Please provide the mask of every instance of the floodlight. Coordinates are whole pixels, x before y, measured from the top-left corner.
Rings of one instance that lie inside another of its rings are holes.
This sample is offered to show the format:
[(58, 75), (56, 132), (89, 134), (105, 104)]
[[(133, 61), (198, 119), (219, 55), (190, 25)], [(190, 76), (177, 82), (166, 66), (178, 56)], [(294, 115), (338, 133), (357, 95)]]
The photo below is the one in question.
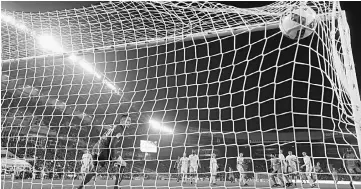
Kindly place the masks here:
[(52, 36), (48, 35), (42, 35), (38, 37), (38, 42), (43, 49), (48, 50), (55, 52), (63, 52), (63, 50), (62, 48)]
[(173, 130), (164, 126), (159, 122), (154, 120), (150, 120), (149, 123), (152, 128), (159, 130), (162, 132), (171, 133), (173, 133)]

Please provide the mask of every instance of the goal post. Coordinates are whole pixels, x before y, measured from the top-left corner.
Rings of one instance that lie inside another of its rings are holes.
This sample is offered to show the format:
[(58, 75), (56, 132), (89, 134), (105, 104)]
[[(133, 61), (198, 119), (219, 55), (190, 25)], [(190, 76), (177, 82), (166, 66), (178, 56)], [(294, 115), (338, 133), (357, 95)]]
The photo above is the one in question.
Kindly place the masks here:
[[(345, 75), (341, 76), (346, 78), (344, 85), (347, 87), (350, 94), (351, 101), (355, 127), (356, 129), (356, 133), (358, 141), (359, 153), (359, 160), (361, 157), (361, 116), (357, 116), (361, 114), (361, 99), (356, 75), (355, 66), (353, 59), (351, 45), (350, 34), (349, 27), (347, 23), (345, 11), (342, 11), (341, 16), (337, 17), (338, 22), (341, 26), (339, 31), (342, 43), (342, 47), (344, 50), (344, 61)], [(339, 69), (343, 69), (340, 66)]]
[[(82, 172), (82, 156), (87, 149), (100, 148), (98, 142), (109, 136), (114, 138), (109, 141), (121, 139), (121, 145), (108, 150), (117, 150), (126, 163), (121, 187), (190, 187), (174, 181), (179, 178), (176, 161), (185, 153), (187, 157), (194, 151), (199, 155), (201, 166), (198, 170), (199, 187), (209, 187), (208, 179), (211, 175), (210, 162), (211, 154), (215, 154), (218, 165), (217, 176), (223, 178), (237, 169), (237, 156), (242, 152), (245, 159), (244, 171), (252, 181), (248, 183), (255, 188), (269, 186), (270, 156), (282, 149), (285, 155), (291, 150), (302, 163), (302, 152), (306, 152), (312, 159), (312, 164), (320, 163), (324, 172), (318, 177), (321, 189), (324, 182), (333, 184), (332, 168), (344, 168), (343, 154), (349, 148), (359, 159), (361, 154), (361, 102), (352, 54), (350, 33), (345, 14), (338, 2), (303, 2), (317, 13), (317, 30), (307, 38), (294, 40), (287, 38), (278, 28), (281, 15), (301, 2), (275, 2), (266, 6), (244, 9), (213, 2), (108, 2), (86, 8), (40, 13), (31, 13), (2, 11), (1, 24), (2, 51), (1, 56), (1, 151), (15, 156), (4, 158), (17, 160), (21, 163), (2, 163), (2, 184), (11, 188), (25, 188), (27, 182), (34, 188), (44, 185), (79, 186)], [(89, 185), (106, 186), (115, 185), (112, 179), (118, 171), (114, 163), (117, 158), (111, 157), (94, 169), (100, 179)], [(131, 125), (123, 133), (113, 127), (123, 124), (121, 119), (125, 114), (131, 118)], [(340, 173), (340, 177), (346, 181), (355, 180), (352, 174)], [(218, 184), (228, 187), (239, 186), (224, 180)], [(25, 162), (31, 163), (31, 168), (22, 166)]]

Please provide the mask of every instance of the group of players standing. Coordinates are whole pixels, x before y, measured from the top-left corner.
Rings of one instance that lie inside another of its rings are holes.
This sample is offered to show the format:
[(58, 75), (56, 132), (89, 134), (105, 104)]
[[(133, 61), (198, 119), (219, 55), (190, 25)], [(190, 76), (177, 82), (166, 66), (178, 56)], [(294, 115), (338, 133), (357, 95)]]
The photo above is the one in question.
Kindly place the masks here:
[[(117, 169), (115, 177), (115, 189), (117, 189), (121, 182), (126, 164), (122, 157), (120, 146), (122, 146), (122, 138), (127, 127), (130, 125), (131, 119), (128, 115), (122, 115), (119, 124), (110, 128), (100, 139), (96, 145), (89, 151), (83, 155), (82, 162), (82, 171), (84, 174), (83, 183), (77, 188), (80, 189), (89, 182), (92, 178), (96, 176), (97, 166), (105, 167), (105, 162), (112, 162), (112, 165)], [(271, 168), (269, 171), (271, 174), (271, 184), (276, 187), (283, 185), (284, 186), (292, 186), (291, 176), (293, 177), (296, 184), (296, 177), (299, 172), (298, 165), (299, 162), (297, 157), (289, 150), (287, 157), (284, 156), (282, 150), (280, 150), (278, 156), (275, 154), (271, 154)], [(177, 181), (179, 182), (179, 176), (182, 175), (182, 183), (187, 180), (188, 168), (190, 173), (191, 184), (197, 184), (198, 176), (198, 168), (200, 168), (200, 162), (195, 150), (194, 149), (188, 158), (184, 152), (183, 157), (178, 159), (175, 168), (178, 169), (178, 177)], [(311, 174), (315, 171), (312, 165), (311, 159), (306, 152), (302, 152), (304, 164), (299, 169), (305, 168), (304, 174), (307, 178), (311, 187), (315, 187), (316, 178)], [(356, 166), (356, 157), (349, 149), (344, 156), (346, 168), (349, 174), (356, 174), (361, 173), (360, 167)], [(246, 174), (246, 163), (242, 153), (241, 152), (237, 158), (237, 170), (240, 175), (239, 181), (242, 186), (247, 186), (247, 182), (245, 178)], [(216, 154), (212, 153), (210, 160), (210, 167), (209, 167), (211, 175), (210, 180), (210, 184), (215, 185), (217, 172), (219, 167), (217, 163)], [(280, 184), (276, 182), (276, 177), (279, 177)], [(351, 188), (353, 188), (352, 181), (350, 183)]]
[[(302, 152), (303, 160), (304, 164), (300, 166), (300, 168), (298, 165), (299, 163), (298, 159), (295, 155), (294, 156), (292, 151), (288, 151), (288, 155), (285, 157), (283, 153), (283, 150), (280, 150), (278, 156), (275, 154), (271, 154), (271, 169), (270, 167), (269, 171), (271, 174), (271, 183), (273, 187), (284, 186), (288, 187), (293, 185), (294, 184), (296, 185), (296, 179), (299, 172), (298, 166), (299, 168), (301, 169), (305, 169), (304, 173), (302, 173), (306, 176), (311, 187), (315, 187), (316, 186), (315, 182), (316, 178), (312, 176), (313, 169), (312, 162), (311, 164), (311, 159), (307, 154), (306, 152)], [(277, 176), (280, 183), (277, 183), (276, 178)], [(293, 183), (292, 182), (292, 178), (294, 179), (295, 183)]]
[[(296, 156), (292, 154), (292, 151), (289, 151), (287, 157), (284, 156), (281, 149), (277, 158), (276, 154), (271, 154), (271, 167), (270, 171), (271, 175), (271, 182), (273, 182), (273, 187), (282, 186), (276, 182), (276, 177), (278, 177), (283, 186), (292, 186), (292, 182), (289, 176), (294, 177), (296, 182), (297, 165), (298, 161)], [(174, 167), (178, 172), (177, 182), (179, 182), (180, 178), (182, 183), (186, 183), (188, 172), (188, 168), (189, 170), (191, 184), (197, 184), (198, 176), (198, 168), (200, 167), (199, 158), (195, 150), (192, 150), (192, 153), (188, 158), (184, 152), (183, 157), (179, 157)], [(239, 183), (243, 186), (247, 186), (246, 171), (246, 162), (242, 152), (237, 158), (237, 170), (239, 174)], [(301, 166), (301, 168), (306, 167), (306, 175), (308, 179), (311, 186), (312, 187), (316, 186), (313, 179), (311, 174), (312, 170), (311, 158), (303, 151), (303, 157), (304, 165)], [(210, 175), (211, 173), (210, 182), (211, 185), (216, 185), (216, 178), (218, 166), (215, 154), (211, 154), (210, 163)], [(229, 173), (231, 182), (234, 180), (233, 173)], [(232, 169), (229, 170), (232, 171)]]
[[(282, 185), (287, 187), (293, 185), (291, 177), (293, 177), (296, 185), (297, 176), (300, 176), (303, 181), (302, 175), (306, 176), (307, 179), (311, 187), (316, 187), (315, 183), (317, 179), (317, 169), (320, 169), (320, 167), (313, 167), (312, 163), (311, 158), (306, 152), (302, 152), (303, 160), (303, 165), (299, 166), (297, 165), (300, 163), (295, 155), (293, 155), (292, 151), (288, 151), (288, 154), (286, 158), (283, 154), (283, 150), (280, 150), (277, 158), (276, 154), (271, 154), (271, 169), (268, 171), (271, 172), (271, 182), (273, 187), (277, 187)], [(347, 151), (343, 157), (344, 163), (343, 163), (348, 173), (353, 175), (358, 174), (361, 176), (361, 170), (359, 166), (357, 166), (357, 158), (355, 154), (353, 154), (351, 149), (347, 149)], [(353, 189), (354, 187), (352, 181), (354, 178), (354, 176), (351, 176), (350, 187)], [(280, 184), (275, 181), (277, 176)]]
[[(198, 155), (197, 155), (195, 150), (192, 150), (192, 154), (190, 154), (188, 158), (186, 155), (188, 154), (184, 153), (183, 152), (183, 157), (179, 157), (174, 166), (174, 169), (176, 169), (178, 174), (177, 177), (177, 182), (179, 182), (181, 177), (181, 183), (186, 183), (187, 179), (188, 171), (189, 168), (190, 180), (191, 184), (195, 184), (196, 186), (198, 179), (198, 168), (200, 168), (201, 167)], [(209, 167), (211, 175), (210, 180), (210, 184), (212, 185), (216, 185), (216, 177), (218, 168), (219, 168), (217, 163), (216, 154), (212, 153), (211, 155), (210, 162), (210, 167)]]
[[(299, 176), (303, 184), (304, 177), (306, 177), (311, 188), (316, 187), (317, 174), (316, 176), (317, 166), (313, 167), (311, 158), (306, 152), (302, 152), (303, 163), (301, 166), (298, 157), (294, 155), (292, 151), (288, 151), (288, 155), (285, 157), (281, 149), (278, 154), (270, 154), (271, 160), (270, 158), (271, 165), (269, 170), (270, 176), (270, 184), (274, 187), (289, 187), (296, 184), (297, 179)], [(186, 183), (189, 168), (191, 184), (197, 184), (198, 176), (198, 168), (200, 167), (199, 158), (195, 150), (192, 150), (192, 154), (187, 157), (185, 152), (182, 157), (179, 156), (174, 168), (178, 170), (177, 182), (181, 179), (182, 183)], [(243, 187), (248, 185), (246, 177), (247, 171), (247, 163), (243, 154), (241, 152), (237, 158), (237, 170), (239, 174), (239, 184)], [(346, 170), (351, 174), (361, 174), (361, 170), (360, 167), (356, 166), (356, 157), (349, 148), (344, 155)], [(210, 165), (210, 185), (216, 185), (216, 178), (218, 166), (215, 154), (211, 154)], [(228, 175), (231, 182), (235, 181), (231, 166)], [(352, 180), (350, 183), (351, 188), (353, 188)]]

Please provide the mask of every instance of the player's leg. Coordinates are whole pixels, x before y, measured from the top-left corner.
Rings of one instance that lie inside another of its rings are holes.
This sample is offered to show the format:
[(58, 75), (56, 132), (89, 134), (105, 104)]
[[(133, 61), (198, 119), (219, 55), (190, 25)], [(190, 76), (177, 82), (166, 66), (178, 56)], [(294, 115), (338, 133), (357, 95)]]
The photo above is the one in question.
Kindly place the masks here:
[(186, 176), (187, 172), (187, 168), (185, 167), (181, 167), (182, 178), (181, 182), (184, 183), (185, 183), (185, 182), (187, 178), (187, 174)]
[[(97, 164), (98, 163), (97, 159), (93, 159), (92, 161), (88, 162), (84, 162), (82, 169), (82, 171), (84, 174), (83, 176), (81, 185), (77, 188), (79, 189), (83, 188), (86, 184), (90, 182), (92, 178), (96, 176), (96, 172)], [(97, 158), (96, 155), (95, 158)]]
[(272, 187), (273, 186), (278, 186), (278, 185), (275, 178), (277, 174), (277, 170), (273, 170), (271, 173), (270, 178)]
[(189, 168), (189, 173), (190, 173), (189, 177), (191, 184), (193, 184), (194, 172), (194, 168), (195, 167), (191, 166)]
[(290, 166), (292, 174), (292, 176), (294, 179), (294, 186), (298, 185), (295, 183), (297, 183), (297, 179), (299, 176), (299, 172), (297, 170), (296, 166)]
[(312, 178), (312, 168), (310, 167), (306, 167), (306, 175), (310, 185), (311, 185), (311, 187), (315, 186), (314, 182)]
[(288, 172), (287, 166), (283, 166), (285, 167), (282, 167), (282, 172), (284, 183), (287, 185), (285, 186), (290, 186), (292, 182), (290, 180)]
[(278, 179), (281, 183), (282, 186), (286, 185), (285, 184), (283, 175), (281, 171), (279, 171), (277, 175)]
[(95, 175), (95, 173), (87, 173), (85, 176), (85, 177), (81, 184), (78, 188), (78, 189), (82, 189), (84, 186), (85, 185), (89, 182), (91, 181), (91, 180)]
[(115, 175), (115, 184), (114, 189), (118, 189), (118, 188), (120, 184), (123, 179), (124, 174), (125, 166), (121, 166), (119, 165), (120, 167), (116, 174)]
[(353, 174), (356, 174), (355, 169), (355, 167), (348, 167), (346, 168), (348, 172), (348, 174), (351, 174), (350, 179), (350, 184), (349, 184), (351, 188), (352, 189), (354, 188), (353, 183), (353, 178), (354, 180)]
[(242, 167), (238, 165), (237, 168), (237, 170), (239, 174), (239, 184), (242, 185), (244, 184), (243, 180), (244, 182), (243, 178), (242, 169)]
[(177, 169), (177, 173), (176, 178), (177, 176), (177, 182), (179, 182), (181, 174), (181, 170), (178, 166)]
[(198, 167), (194, 167), (194, 174), (193, 172), (194, 176), (194, 180), (195, 178), (194, 183), (197, 184), (198, 178)]
[(216, 183), (216, 171), (215, 170), (211, 170), (211, 182), (209, 182), (213, 185), (217, 184)]

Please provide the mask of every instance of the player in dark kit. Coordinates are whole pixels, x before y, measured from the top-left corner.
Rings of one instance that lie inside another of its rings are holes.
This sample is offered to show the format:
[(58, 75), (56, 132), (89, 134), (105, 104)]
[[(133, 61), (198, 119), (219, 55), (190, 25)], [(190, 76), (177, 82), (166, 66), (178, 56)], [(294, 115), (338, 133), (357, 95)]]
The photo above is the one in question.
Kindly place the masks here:
[(123, 177), (123, 172), (126, 166), (126, 164), (121, 155), (122, 149), (122, 145), (124, 133), (126, 129), (131, 123), (131, 118), (127, 115), (122, 115), (120, 119), (120, 123), (118, 125), (114, 125), (109, 129), (106, 132), (94, 146), (92, 152), (93, 158), (94, 170), (86, 174), (85, 178), (81, 184), (77, 189), (82, 189), (96, 174), (96, 169), (98, 164), (103, 167), (105, 166), (106, 162), (109, 162), (109, 168), (112, 164), (117, 167), (116, 179), (114, 189), (118, 189), (118, 187)]

